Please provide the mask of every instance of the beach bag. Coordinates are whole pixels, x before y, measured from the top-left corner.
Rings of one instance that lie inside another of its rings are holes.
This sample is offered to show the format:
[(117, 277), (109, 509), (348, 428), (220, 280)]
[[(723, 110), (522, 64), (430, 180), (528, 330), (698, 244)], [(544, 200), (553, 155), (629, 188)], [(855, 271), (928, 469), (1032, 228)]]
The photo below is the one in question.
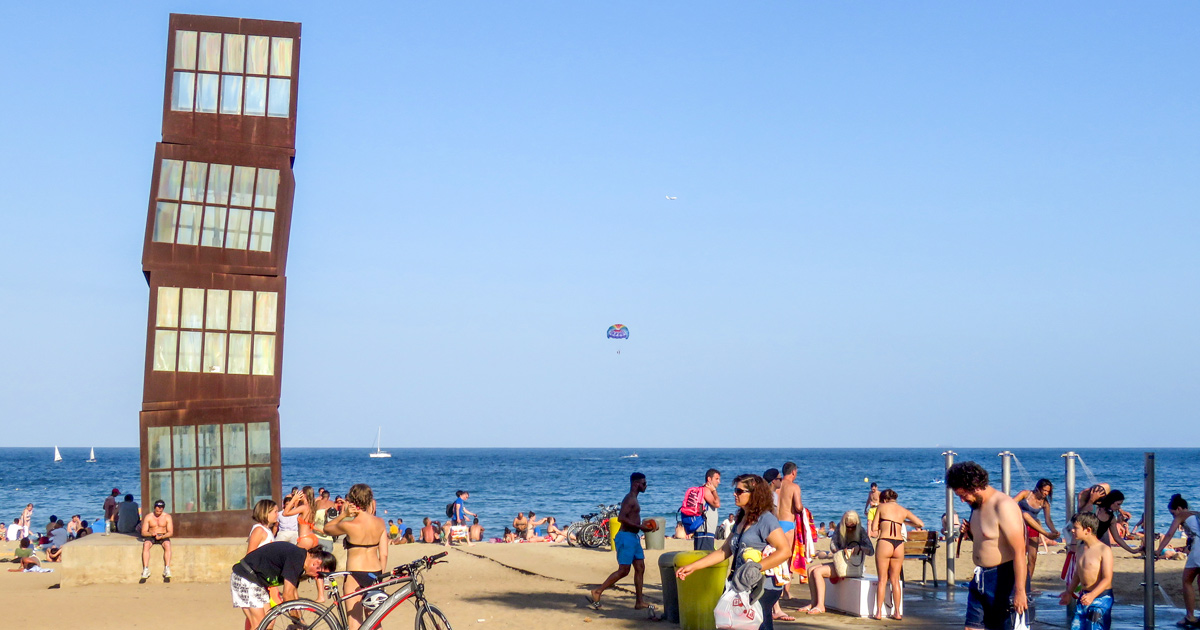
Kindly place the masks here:
[(743, 592), (734, 590), (732, 582), (727, 581), (724, 591), (713, 611), (715, 620), (715, 627), (722, 630), (757, 630), (763, 623), (763, 611), (760, 602), (752, 601), (751, 594), (747, 591)]
[(447, 518), (453, 518), (455, 511), (455, 502), (447, 503), (445, 514)]
[(685, 493), (680, 511), (683, 516), (699, 516), (703, 515), (705, 508), (705, 486), (691, 487)]
[(833, 574), (839, 578), (861, 578), (863, 575), (863, 566), (865, 559), (865, 555), (861, 550), (857, 550), (849, 554), (849, 559), (847, 559), (847, 555), (841, 551), (833, 553)]

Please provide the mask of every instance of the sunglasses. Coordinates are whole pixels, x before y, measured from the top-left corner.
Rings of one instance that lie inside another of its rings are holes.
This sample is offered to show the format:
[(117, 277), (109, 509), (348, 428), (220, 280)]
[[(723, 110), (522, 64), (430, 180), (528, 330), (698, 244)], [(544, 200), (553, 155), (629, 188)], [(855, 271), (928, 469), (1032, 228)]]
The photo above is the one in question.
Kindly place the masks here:
[(734, 488), (733, 492), (735, 496), (750, 493), (751, 491), (746, 489), (740, 488)]

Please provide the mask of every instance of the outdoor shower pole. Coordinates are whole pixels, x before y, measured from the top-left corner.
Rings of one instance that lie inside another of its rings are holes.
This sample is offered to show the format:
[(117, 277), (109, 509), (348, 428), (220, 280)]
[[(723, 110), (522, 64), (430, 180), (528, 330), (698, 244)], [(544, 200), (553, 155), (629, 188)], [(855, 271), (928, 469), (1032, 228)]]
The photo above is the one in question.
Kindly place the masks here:
[(1009, 451), (1005, 451), (998, 454), (998, 455), (1002, 460), (1002, 490), (1005, 495), (1011, 496), (1011, 458), (1013, 454)]
[[(958, 529), (954, 527), (955, 515), (954, 504), (955, 494), (948, 484), (945, 489), (946, 495), (946, 579), (947, 598), (953, 599), (954, 591), (954, 579), (955, 559), (952, 550), (960, 534)], [(954, 463), (955, 452), (949, 450), (943, 453), (947, 472)]]
[(1154, 590), (1156, 586), (1155, 578), (1154, 549), (1155, 469), (1155, 453), (1146, 451), (1144, 469), (1144, 529), (1143, 546), (1145, 554), (1144, 575), (1144, 629), (1151, 630), (1155, 627), (1155, 612), (1154, 608), (1155, 596)]
[(1066, 465), (1065, 519), (1064, 522), (1068, 528), (1076, 510), (1075, 473), (1075, 459), (1077, 456), (1072, 450), (1062, 455), (1065, 459)]

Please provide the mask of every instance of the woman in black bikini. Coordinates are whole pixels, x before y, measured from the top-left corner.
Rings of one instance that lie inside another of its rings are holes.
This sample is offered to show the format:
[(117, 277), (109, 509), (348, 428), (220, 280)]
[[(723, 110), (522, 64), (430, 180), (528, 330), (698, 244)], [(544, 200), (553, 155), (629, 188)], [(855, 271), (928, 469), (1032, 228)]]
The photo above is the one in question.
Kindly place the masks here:
[[(1035, 569), (1041, 535), (1051, 540), (1059, 538), (1059, 533), (1053, 526), (1050, 507), (1053, 487), (1049, 480), (1042, 478), (1036, 484), (1034, 490), (1023, 490), (1014, 497), (1022, 512), (1027, 540), (1026, 552), (1027, 566), (1027, 574), (1031, 581)], [(1044, 512), (1046, 526), (1044, 529), (1038, 519), (1038, 512)]]
[(1099, 520), (1099, 525), (1096, 531), (1097, 538), (1102, 542), (1110, 545), (1114, 542), (1130, 553), (1136, 555), (1142, 553), (1145, 547), (1144, 542), (1142, 546), (1135, 550), (1119, 535), (1116, 526), (1124, 521), (1120, 508), (1125, 497), (1121, 491), (1113, 490), (1093, 503), (1097, 507), (1096, 515)]
[[(899, 577), (903, 566), (905, 533), (903, 524), (908, 523), (917, 529), (923, 528), (923, 522), (908, 510), (896, 502), (898, 494), (890, 488), (880, 492), (880, 503), (871, 522), (869, 534), (873, 537), (877, 537), (875, 558), (878, 578), (876, 609), (872, 614), (873, 619), (881, 619), (887, 584), (891, 583), (893, 598), (893, 611), (899, 611), (902, 594)], [(894, 612), (893, 619), (900, 620), (903, 616)]]
[[(325, 524), (325, 533), (331, 536), (346, 535), (343, 543), (347, 553), (346, 567), (350, 574), (346, 579), (345, 592), (351, 592), (371, 586), (379, 581), (387, 564), (388, 548), (387, 528), (383, 520), (374, 514), (376, 507), (371, 488), (365, 484), (355, 484), (347, 494), (345, 508), (339, 515)], [(346, 599), (348, 606), (348, 630), (357, 630), (367, 614), (360, 597)]]

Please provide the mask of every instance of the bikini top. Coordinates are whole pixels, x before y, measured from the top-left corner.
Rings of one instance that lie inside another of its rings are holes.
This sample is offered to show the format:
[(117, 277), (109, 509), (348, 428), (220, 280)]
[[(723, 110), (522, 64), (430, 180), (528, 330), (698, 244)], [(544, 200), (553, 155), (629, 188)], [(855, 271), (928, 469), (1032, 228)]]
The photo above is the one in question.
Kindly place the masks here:
[[(887, 519), (880, 517), (881, 526), (880, 529), (880, 538), (888, 538), (899, 539), (903, 537), (903, 523), (898, 521)], [(885, 535), (883, 531), (882, 523), (888, 523), (892, 524), (891, 535)]]
[(378, 546), (379, 542), (368, 544), (357, 544), (351, 543), (348, 538), (343, 538), (343, 547), (348, 550), (354, 548), (370, 548)]
[(1018, 506), (1022, 511), (1027, 513), (1036, 518), (1039, 511), (1039, 509), (1030, 506), (1027, 499), (1023, 499), (1017, 502)]

